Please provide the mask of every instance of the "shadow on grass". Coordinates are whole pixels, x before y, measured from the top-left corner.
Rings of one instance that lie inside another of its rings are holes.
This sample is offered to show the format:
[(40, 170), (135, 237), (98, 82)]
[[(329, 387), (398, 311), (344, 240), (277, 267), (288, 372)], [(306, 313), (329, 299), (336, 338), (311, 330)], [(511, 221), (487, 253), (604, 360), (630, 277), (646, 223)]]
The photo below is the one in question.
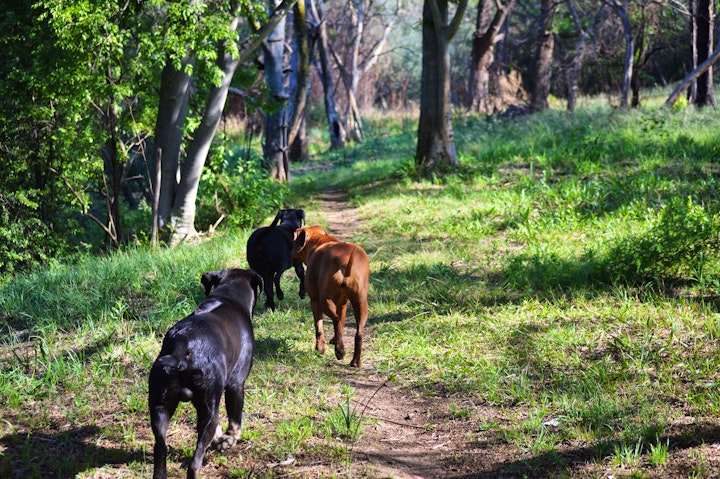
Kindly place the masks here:
[(11, 434), (0, 438), (0, 443), (4, 449), (2, 459), (0, 459), (0, 477), (6, 478), (41, 479), (48, 478), (71, 479), (86, 470), (107, 465), (116, 465), (144, 461), (145, 457), (140, 452), (116, 448), (105, 448), (97, 445), (101, 436), (100, 428), (93, 426), (85, 426), (73, 430), (52, 434), (38, 433), (20, 434)]
[[(511, 478), (542, 479), (550, 477), (576, 477), (573, 473), (580, 474), (583, 466), (594, 463), (600, 463), (614, 452), (615, 447), (624, 446), (624, 442), (606, 441), (593, 446), (549, 451), (524, 459), (509, 459), (495, 464), (488, 468), (478, 466), (477, 471), (451, 476), (454, 479), (482, 479)], [(664, 444), (669, 444), (668, 451), (671, 460), (663, 466), (662, 473), (664, 477), (685, 477), (692, 472), (692, 465), (682, 462), (691, 460), (678, 453), (684, 450), (707, 444), (717, 444), (720, 440), (720, 426), (714, 424), (689, 425), (673, 434), (658, 437), (657, 442)], [(647, 454), (649, 449), (646, 444), (641, 452)]]

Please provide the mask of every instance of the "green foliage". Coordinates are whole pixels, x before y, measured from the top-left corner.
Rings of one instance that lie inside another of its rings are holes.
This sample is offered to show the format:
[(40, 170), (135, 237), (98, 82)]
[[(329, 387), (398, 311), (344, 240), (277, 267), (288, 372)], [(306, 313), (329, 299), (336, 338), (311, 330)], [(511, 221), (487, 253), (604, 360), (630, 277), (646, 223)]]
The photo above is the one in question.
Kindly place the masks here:
[(246, 156), (240, 145), (224, 154), (225, 148), (217, 148), (205, 168), (201, 180), (198, 198), (199, 203), (196, 221), (196, 225), (204, 228), (214, 223), (221, 214), (227, 216), (227, 222), (232, 226), (244, 228), (255, 226), (272, 212), (282, 208), (288, 185), (271, 180), (268, 170), (263, 167), (261, 158), (253, 154)]
[(17, 271), (22, 271), (47, 259), (49, 254), (54, 252), (51, 233), (45, 224), (31, 214), (27, 214), (28, 211), (33, 212), (38, 208), (38, 204), (28, 198), (26, 194), (20, 193), (16, 194), (10, 193), (6, 195), (0, 194), (0, 277), (11, 275)]
[(647, 231), (643, 233), (619, 240), (619, 243), (611, 248), (604, 266), (610, 275), (627, 279), (652, 277), (701, 274), (704, 266), (709, 258), (716, 257), (720, 249), (720, 216), (709, 213), (702, 205), (696, 204), (692, 197), (684, 198), (674, 197), (654, 216)]
[[(81, 249), (102, 249), (109, 242), (103, 226), (115, 229), (114, 246), (149, 237), (150, 219), (147, 206), (151, 199), (149, 184), (151, 137), (157, 118), (158, 88), (162, 69), (168, 59), (178, 66), (190, 48), (195, 56), (193, 63), (194, 97), (187, 126), (196, 126), (205, 107), (203, 94), (221, 78), (216, 59), (218, 42), (228, 41), (230, 53), (234, 53), (238, 32), (231, 27), (232, 6), (239, 8), (242, 15), (253, 21), (265, 18), (264, 4), (246, 0), (231, 5), (226, 3), (152, 1), (119, 3), (105, 0), (44, 0), (9, 4), (1, 21), (5, 33), (0, 39), (0, 143), (4, 159), (0, 164), (0, 191), (4, 192), (2, 211), (15, 225), (2, 226), (4, 241), (0, 275)], [(232, 181), (251, 186), (250, 199), (266, 193), (256, 176), (247, 172), (233, 176)], [(249, 211), (237, 224), (248, 224), (257, 214), (257, 199), (249, 203)], [(23, 193), (36, 204), (32, 207), (16, 208)], [(235, 193), (236, 201), (246, 201), (238, 183)], [(33, 227), (36, 235), (19, 235)], [(214, 200), (207, 198), (201, 209)]]

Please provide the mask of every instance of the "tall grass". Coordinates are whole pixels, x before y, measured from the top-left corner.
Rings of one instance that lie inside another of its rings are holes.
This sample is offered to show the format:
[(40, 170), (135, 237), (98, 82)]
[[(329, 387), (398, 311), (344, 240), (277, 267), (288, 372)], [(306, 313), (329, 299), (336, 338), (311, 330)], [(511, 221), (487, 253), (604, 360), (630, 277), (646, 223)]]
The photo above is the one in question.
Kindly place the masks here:
[[(720, 224), (715, 175), (718, 113), (647, 110), (621, 114), (601, 107), (570, 114), (555, 111), (509, 120), (462, 117), (455, 121), (461, 168), (448, 178), (415, 178), (412, 163), (414, 120), (388, 116), (368, 121), (368, 141), (313, 159), (293, 181), (287, 203), (307, 208), (310, 218), (319, 216), (313, 196), (327, 187), (345, 189), (363, 220), (354, 234), (371, 256), (370, 318), (366, 342), (367, 371), (386, 376), (393, 386), (416, 394), (445, 397), (446, 425), (462, 428), (467, 442), (453, 460), (459, 471), (473, 472), (479, 456), (462, 454), (472, 443), (494, 447), (512, 461), (491, 463), (498, 475), (580, 477), (603, 475), (608, 467), (658, 477), (671, 469), (707, 473), (707, 459), (698, 444), (712, 441), (720, 408), (717, 344), (720, 339), (718, 236)], [(147, 372), (167, 327), (193, 309), (203, 294), (198, 279), (207, 270), (246, 265), (244, 249), (249, 230), (232, 230), (203, 242), (171, 249), (130, 249), (105, 257), (89, 257), (17, 277), (0, 287), (0, 399), (4, 411), (0, 425), (0, 477), (149, 476), (151, 436), (146, 413)], [(300, 477), (360, 476), (351, 446), (364, 439), (346, 365), (313, 353), (313, 331), (308, 304), (297, 297), (297, 281), (289, 271), (282, 282), (287, 296), (274, 313), (259, 307), (254, 318), (257, 352), (248, 387), (242, 447), (227, 455), (208, 454), (217, 477), (273, 477), (275, 470), (293, 462)], [(179, 475), (194, 446), (194, 410), (186, 405), (176, 416), (171, 437), (170, 473)]]

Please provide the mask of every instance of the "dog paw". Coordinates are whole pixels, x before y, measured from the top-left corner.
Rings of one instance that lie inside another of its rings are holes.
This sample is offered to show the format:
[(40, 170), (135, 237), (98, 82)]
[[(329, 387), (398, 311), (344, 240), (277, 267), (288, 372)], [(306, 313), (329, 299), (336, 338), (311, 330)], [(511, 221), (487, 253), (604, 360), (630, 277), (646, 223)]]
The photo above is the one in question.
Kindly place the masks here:
[(225, 434), (213, 441), (212, 446), (217, 451), (224, 451), (229, 449), (234, 446), (237, 441), (237, 437), (233, 434)]

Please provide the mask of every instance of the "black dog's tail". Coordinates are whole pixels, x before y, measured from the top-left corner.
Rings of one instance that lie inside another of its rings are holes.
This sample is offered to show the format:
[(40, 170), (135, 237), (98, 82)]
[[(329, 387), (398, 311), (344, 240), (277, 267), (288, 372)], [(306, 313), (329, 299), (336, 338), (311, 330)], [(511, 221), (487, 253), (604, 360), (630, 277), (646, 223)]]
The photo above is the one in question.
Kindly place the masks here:
[(157, 362), (163, 367), (164, 371), (168, 374), (178, 373), (187, 370), (187, 363), (183, 360), (181, 360), (176, 357), (172, 355), (165, 355), (157, 358)]
[(269, 226), (258, 228), (256, 231), (256, 237), (254, 238), (255, 244), (255, 249), (260, 252), (261, 250), (262, 243), (267, 235), (271, 233), (278, 225), (278, 223), (281, 221), (282, 211), (281, 209), (276, 215), (273, 221)]
[(172, 375), (180, 373), (188, 369), (193, 358), (193, 352), (190, 347), (188, 338), (181, 334), (174, 337), (174, 343), (170, 354), (163, 354), (156, 359), (156, 363), (163, 368), (166, 374)]

